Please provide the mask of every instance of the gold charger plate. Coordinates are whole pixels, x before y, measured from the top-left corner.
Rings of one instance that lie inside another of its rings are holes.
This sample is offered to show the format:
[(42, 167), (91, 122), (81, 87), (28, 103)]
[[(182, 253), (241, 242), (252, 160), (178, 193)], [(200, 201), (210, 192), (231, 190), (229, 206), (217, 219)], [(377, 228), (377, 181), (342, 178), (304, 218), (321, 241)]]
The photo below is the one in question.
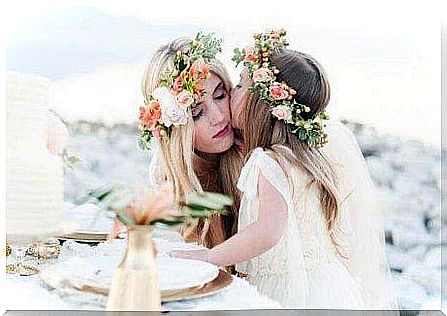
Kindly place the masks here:
[(109, 234), (99, 233), (86, 233), (76, 232), (74, 233), (61, 235), (56, 237), (57, 238), (61, 240), (71, 240), (83, 242), (103, 242), (107, 240), (107, 235)]
[[(232, 274), (220, 269), (218, 276), (214, 280), (207, 283), (201, 286), (192, 287), (176, 291), (161, 291), (161, 299), (163, 303), (171, 302), (175, 301), (195, 299), (215, 294), (219, 292), (231, 284), (233, 280)], [(90, 285), (86, 284), (78, 287), (74, 286), (78, 290), (106, 296), (108, 295), (108, 290)]]

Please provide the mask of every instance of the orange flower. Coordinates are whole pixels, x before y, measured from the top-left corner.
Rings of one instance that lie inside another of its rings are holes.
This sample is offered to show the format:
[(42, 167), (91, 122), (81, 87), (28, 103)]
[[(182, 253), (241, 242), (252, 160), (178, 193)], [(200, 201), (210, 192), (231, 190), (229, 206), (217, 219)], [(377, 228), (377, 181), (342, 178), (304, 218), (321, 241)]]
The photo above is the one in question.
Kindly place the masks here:
[(154, 128), (157, 122), (161, 119), (161, 115), (160, 102), (156, 100), (152, 100), (149, 105), (145, 107), (140, 107), (140, 113), (139, 120), (142, 125), (147, 127), (150, 128)]
[(201, 94), (202, 93), (204, 89), (204, 85), (202, 80), (198, 81), (197, 81), (194, 87), (194, 92), (198, 94)]
[(189, 73), (192, 78), (196, 80), (203, 79), (205, 79), (209, 73), (209, 67), (207, 63), (202, 59), (197, 59), (191, 66)]

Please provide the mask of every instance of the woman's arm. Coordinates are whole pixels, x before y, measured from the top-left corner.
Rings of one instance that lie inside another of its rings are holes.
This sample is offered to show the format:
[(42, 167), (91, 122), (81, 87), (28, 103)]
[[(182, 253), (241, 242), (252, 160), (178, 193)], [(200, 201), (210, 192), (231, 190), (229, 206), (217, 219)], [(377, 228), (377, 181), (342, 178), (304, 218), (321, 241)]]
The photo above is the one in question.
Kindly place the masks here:
[(287, 222), (287, 205), (284, 199), (280, 194), (261, 173), (258, 186), (259, 200), (259, 211), (257, 220), (238, 233), (222, 243), (209, 250), (187, 251), (177, 251), (171, 252), (171, 256), (207, 261), (219, 266), (227, 266), (246, 261), (259, 255), (272, 248), (281, 238)]

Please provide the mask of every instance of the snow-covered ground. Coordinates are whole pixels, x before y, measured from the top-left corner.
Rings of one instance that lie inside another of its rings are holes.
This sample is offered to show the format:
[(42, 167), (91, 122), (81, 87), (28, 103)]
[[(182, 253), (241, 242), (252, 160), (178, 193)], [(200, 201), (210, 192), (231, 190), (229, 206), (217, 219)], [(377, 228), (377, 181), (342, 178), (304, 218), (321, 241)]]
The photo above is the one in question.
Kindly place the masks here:
[[(380, 192), (380, 199), (386, 210), (386, 225), (387, 253), (395, 281), (395, 288), (401, 308), (411, 309), (428, 308), (439, 309), (441, 293), (447, 297), (447, 288), (441, 288), (441, 270), (446, 271), (447, 267), (441, 264), (441, 247), (446, 247), (447, 234), (441, 235), (441, 226), (446, 224), (447, 218), (441, 218), (441, 172), (441, 151), (424, 145), (420, 142), (387, 135), (377, 135), (373, 129), (357, 123), (345, 122), (354, 132), (365, 156), (372, 176)], [(107, 126), (101, 124), (78, 121), (69, 125), (70, 131), (69, 151), (78, 155), (83, 159), (83, 163), (73, 169), (67, 169), (65, 178), (66, 200), (75, 202), (90, 189), (106, 185), (119, 184), (137, 185), (147, 181), (150, 154), (141, 152), (137, 145), (137, 132), (134, 126), (123, 124)]]

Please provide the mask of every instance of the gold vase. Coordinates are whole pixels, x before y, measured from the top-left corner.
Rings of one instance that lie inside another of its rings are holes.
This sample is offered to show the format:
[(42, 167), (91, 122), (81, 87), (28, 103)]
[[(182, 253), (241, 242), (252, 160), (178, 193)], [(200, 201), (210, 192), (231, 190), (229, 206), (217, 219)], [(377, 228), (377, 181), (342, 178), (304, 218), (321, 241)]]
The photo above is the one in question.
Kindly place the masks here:
[(128, 244), (125, 254), (114, 275), (109, 292), (107, 307), (107, 311), (146, 311), (148, 310), (157, 311), (161, 310), (161, 298), (159, 286), (159, 279), (154, 256), (154, 248), (151, 235), (153, 227), (138, 225), (128, 228)]

